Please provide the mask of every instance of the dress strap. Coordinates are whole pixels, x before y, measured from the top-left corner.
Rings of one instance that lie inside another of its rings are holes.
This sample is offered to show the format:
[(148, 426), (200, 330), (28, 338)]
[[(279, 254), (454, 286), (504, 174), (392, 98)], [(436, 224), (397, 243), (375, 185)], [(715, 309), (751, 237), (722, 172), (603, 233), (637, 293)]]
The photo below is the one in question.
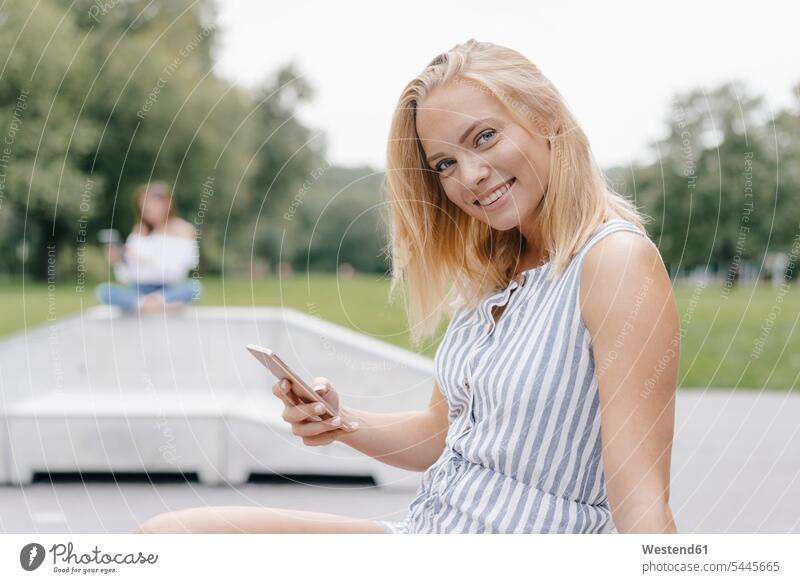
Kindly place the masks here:
[(646, 237), (648, 236), (643, 230), (628, 221), (621, 219), (613, 219), (601, 225), (589, 239), (582, 246), (577, 255), (582, 259), (595, 244), (605, 237), (614, 232), (621, 231), (626, 231), (633, 232)]

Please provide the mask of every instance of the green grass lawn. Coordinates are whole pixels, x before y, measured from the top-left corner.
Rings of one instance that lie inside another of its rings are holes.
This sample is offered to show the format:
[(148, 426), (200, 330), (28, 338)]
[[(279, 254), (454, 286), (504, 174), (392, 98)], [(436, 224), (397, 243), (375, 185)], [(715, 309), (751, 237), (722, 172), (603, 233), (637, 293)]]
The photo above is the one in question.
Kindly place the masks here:
[[(797, 387), (800, 368), (800, 334), (797, 327), (800, 314), (800, 290), (795, 285), (786, 290), (765, 285), (736, 288), (727, 295), (718, 283), (696, 288), (690, 284), (679, 284), (675, 291), (681, 314), (683, 335), (681, 357), (680, 385), (684, 387), (720, 387), (765, 388), (787, 390)], [(323, 274), (256, 281), (237, 279), (205, 278), (201, 305), (258, 306), (286, 306), (308, 313), (402, 347), (410, 347), (401, 301), (388, 305), (388, 280), (380, 276), (361, 275), (348, 279), (338, 279), (335, 275)], [(73, 283), (60, 283), (49, 289), (45, 283), (0, 282), (0, 335), (6, 335), (87, 309), (96, 304), (90, 285), (83, 293), (77, 293)], [(421, 351), (425, 356), (433, 357), (444, 326), (440, 334)]]

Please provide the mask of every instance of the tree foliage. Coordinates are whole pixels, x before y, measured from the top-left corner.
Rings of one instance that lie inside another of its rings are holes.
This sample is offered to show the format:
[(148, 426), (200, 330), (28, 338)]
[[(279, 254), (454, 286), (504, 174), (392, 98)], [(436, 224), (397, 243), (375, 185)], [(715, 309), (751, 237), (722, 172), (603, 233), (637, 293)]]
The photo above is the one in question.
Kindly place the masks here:
[[(172, 183), (179, 211), (201, 232), (203, 272), (250, 273), (254, 265), (288, 264), (297, 269), (332, 270), (347, 262), (359, 270), (381, 272), (388, 269), (386, 215), (382, 172), (371, 168), (339, 168), (327, 162), (325, 135), (299, 120), (300, 107), (314, 98), (314, 87), (294, 62), (275, 70), (252, 92), (221, 78), (215, 69), (216, 12), (211, 0), (44, 0), (35, 3), (7, 2), (0, 4), (0, 273), (25, 273), (44, 279), (55, 249), (61, 274), (78, 274), (92, 253), (99, 258), (96, 231), (112, 226), (126, 233), (135, 221), (131, 195), (138, 184), (157, 179)], [(654, 220), (649, 228), (670, 268), (728, 270), (744, 261), (760, 262), (770, 251), (787, 251), (798, 233), (798, 190), (800, 186), (800, 85), (796, 107), (773, 113), (741, 83), (729, 83), (710, 91), (698, 90), (676, 96), (665, 121), (665, 138), (654, 144), (653, 163), (609, 170), (609, 175)], [(105, 264), (100, 260), (95, 275), (105, 275)]]

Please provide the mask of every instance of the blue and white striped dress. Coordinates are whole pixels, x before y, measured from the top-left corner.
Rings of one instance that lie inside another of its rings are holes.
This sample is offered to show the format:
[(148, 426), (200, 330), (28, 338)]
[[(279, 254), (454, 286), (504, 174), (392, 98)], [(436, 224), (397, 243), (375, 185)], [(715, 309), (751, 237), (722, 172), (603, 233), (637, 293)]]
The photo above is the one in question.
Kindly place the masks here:
[[(601, 449), (599, 396), (590, 336), (580, 313), (579, 288), (581, 267), (586, 253), (598, 240), (620, 229), (648, 236), (631, 223), (616, 218), (603, 224), (573, 257), (566, 270), (551, 281), (546, 279), (551, 263), (524, 272), (521, 285), (513, 279), (506, 288), (486, 297), (475, 310), (456, 309), (435, 356), (434, 365), (438, 383), (449, 405), (449, 428), (442, 456), (423, 473), (420, 486), (404, 521), (377, 521), (390, 533), (616, 533), (606, 492)], [(492, 316), (493, 307), (507, 305), (496, 324)]]

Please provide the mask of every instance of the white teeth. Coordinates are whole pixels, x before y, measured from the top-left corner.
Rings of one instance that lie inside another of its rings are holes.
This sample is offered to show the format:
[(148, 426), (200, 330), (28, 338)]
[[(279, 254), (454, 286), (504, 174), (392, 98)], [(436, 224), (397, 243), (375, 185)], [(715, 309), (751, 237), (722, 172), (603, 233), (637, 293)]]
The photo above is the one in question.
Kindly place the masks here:
[(492, 203), (498, 199), (506, 193), (510, 188), (513, 183), (513, 180), (512, 183), (503, 186), (495, 191), (490, 195), (483, 199), (477, 202), (482, 206), (486, 206)]

